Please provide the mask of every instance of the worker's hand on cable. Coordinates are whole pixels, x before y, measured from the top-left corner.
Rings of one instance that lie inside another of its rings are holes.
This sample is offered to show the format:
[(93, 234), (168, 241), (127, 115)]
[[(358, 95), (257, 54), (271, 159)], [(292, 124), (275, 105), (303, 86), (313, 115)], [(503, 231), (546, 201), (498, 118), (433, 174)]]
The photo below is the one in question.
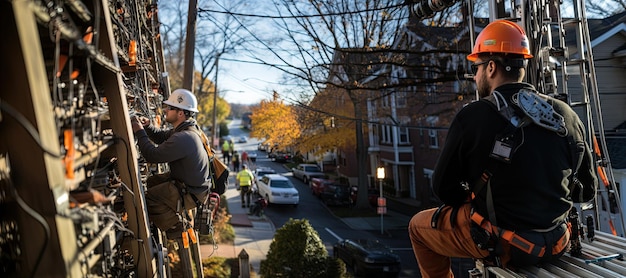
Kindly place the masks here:
[(150, 123), (149, 119), (148, 119), (144, 117), (133, 116), (135, 117), (131, 117), (131, 123), (133, 131), (134, 132), (141, 130)]

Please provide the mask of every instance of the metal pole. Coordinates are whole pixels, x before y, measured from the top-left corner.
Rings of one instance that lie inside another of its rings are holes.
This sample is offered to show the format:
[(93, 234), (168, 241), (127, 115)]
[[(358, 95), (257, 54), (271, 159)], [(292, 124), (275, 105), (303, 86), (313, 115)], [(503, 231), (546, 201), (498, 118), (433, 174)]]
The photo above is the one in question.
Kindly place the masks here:
[[(380, 187), (380, 193), (379, 197), (382, 201), (383, 195), (383, 179), (379, 179)], [(383, 216), (384, 214), (381, 210), (380, 215), (380, 226), (381, 236), (383, 233)]]

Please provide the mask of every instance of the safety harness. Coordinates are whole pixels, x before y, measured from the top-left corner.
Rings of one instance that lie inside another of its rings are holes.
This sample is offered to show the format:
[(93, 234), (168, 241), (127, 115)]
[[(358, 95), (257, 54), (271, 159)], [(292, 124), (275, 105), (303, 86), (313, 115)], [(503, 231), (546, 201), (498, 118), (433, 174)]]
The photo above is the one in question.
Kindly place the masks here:
[[(567, 130), (563, 116), (554, 110), (553, 106), (548, 102), (548, 98), (531, 89), (523, 88), (513, 95), (512, 100), (515, 107), (509, 105), (506, 99), (498, 91), (494, 91), (490, 96), (483, 98), (509, 123), (503, 132), (497, 137), (492, 150), (490, 163), (475, 183), (472, 192), (472, 198), (485, 189), (486, 206), (488, 214), (487, 218), (479, 214), (472, 208), (470, 217), (473, 224), (471, 230), (472, 237), (479, 248), (489, 250), (490, 256), (493, 260), (495, 265), (501, 266), (500, 256), (503, 250), (499, 239), (505, 240), (509, 245), (518, 249), (529, 255), (539, 258), (561, 254), (568, 245), (569, 234), (566, 230), (549, 250), (546, 245), (540, 245), (520, 235), (514, 231), (498, 228), (497, 223), (490, 182), (493, 175), (497, 173), (498, 161), (510, 164), (515, 152), (520, 146), (514, 137), (517, 130), (530, 124), (534, 124), (554, 132), (560, 136), (567, 137), (571, 153), (574, 170), (569, 184), (575, 183), (574, 179), (581, 162), (584, 149), (577, 146), (575, 139)], [(559, 223), (553, 227), (537, 232), (542, 233), (550, 232), (565, 223)]]

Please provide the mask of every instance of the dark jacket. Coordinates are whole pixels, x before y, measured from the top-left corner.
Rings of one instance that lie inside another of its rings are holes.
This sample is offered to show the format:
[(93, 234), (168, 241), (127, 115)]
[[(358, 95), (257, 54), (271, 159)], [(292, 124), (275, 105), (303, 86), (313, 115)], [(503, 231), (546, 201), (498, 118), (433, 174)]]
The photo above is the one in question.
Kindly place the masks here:
[[(491, 185), (496, 216), (498, 227), (513, 230), (546, 229), (565, 219), (572, 204), (571, 196), (575, 194), (577, 203), (594, 199), (597, 183), (595, 169), (589, 147), (585, 142), (585, 128), (575, 112), (565, 103), (553, 98), (548, 98), (554, 110), (563, 116), (568, 132), (582, 149), (582, 159), (577, 176), (583, 186), (581, 197), (580, 190), (570, 195), (570, 177), (575, 167), (568, 137), (533, 124), (513, 130), (513, 137), (518, 146), (509, 163), (501, 162), (490, 157), (497, 136), (505, 131), (509, 123), (496, 109), (492, 103), (483, 100), (470, 103), (457, 114), (450, 127), (444, 148), (435, 168), (433, 179), (435, 194), (446, 204), (457, 207), (467, 200), (468, 192), (463, 190), (461, 183), (467, 181), (472, 189), (485, 169), (492, 172)], [(534, 89), (531, 85), (523, 83), (505, 84), (497, 89), (512, 105), (511, 97), (522, 88)], [(487, 216), (485, 190), (481, 190), (473, 201), (475, 209), (483, 216)]]
[(170, 174), (171, 178), (181, 181), (189, 187), (189, 191), (195, 194), (200, 194), (205, 193), (209, 190), (210, 184), (209, 171), (209, 160), (200, 136), (190, 129), (197, 128), (194, 121), (186, 121), (179, 125), (176, 129), (162, 130), (151, 125), (135, 133), (141, 153), (147, 162), (156, 163), (168, 163), (170, 167)]

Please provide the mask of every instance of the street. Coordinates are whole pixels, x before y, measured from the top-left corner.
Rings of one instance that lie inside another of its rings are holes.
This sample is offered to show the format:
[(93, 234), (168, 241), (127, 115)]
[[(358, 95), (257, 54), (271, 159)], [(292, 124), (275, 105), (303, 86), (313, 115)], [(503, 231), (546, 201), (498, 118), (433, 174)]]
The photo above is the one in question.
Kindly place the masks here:
[(230, 136), (235, 140), (235, 149), (239, 151), (257, 152), (257, 161), (248, 166), (252, 169), (259, 167), (268, 167), (289, 178), (299, 192), (300, 198), (300, 204), (296, 207), (288, 205), (270, 205), (265, 211), (266, 216), (272, 221), (277, 229), (287, 222), (290, 218), (297, 219), (307, 219), (320, 236), (330, 255), (332, 255), (333, 244), (342, 239), (376, 239), (392, 248), (400, 256), (402, 263), (402, 271), (399, 277), (420, 277), (417, 263), (413, 254), (406, 229), (394, 230), (386, 230), (382, 236), (379, 230), (354, 230), (332, 214), (322, 203), (318, 198), (311, 194), (310, 187), (294, 177), (283, 164), (270, 161), (266, 152), (256, 150), (259, 142), (256, 138), (249, 138), (248, 143), (236, 143), (237, 139), (241, 136), (248, 136), (248, 132), (240, 128), (240, 119), (235, 119), (229, 124)]

